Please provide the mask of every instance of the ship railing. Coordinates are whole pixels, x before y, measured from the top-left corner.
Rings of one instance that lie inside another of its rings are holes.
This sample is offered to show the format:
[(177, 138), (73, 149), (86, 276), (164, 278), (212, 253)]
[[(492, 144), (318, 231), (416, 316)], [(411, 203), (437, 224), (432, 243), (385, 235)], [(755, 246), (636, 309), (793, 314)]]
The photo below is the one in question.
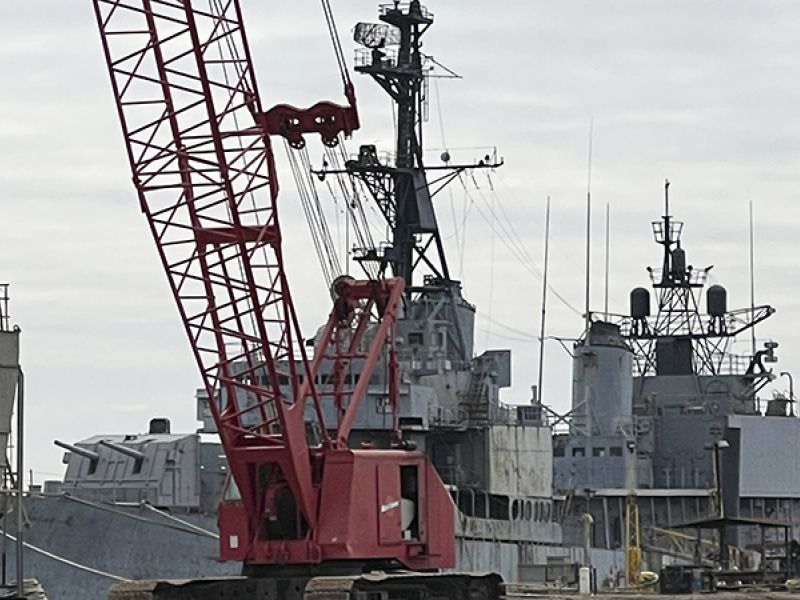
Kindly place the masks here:
[[(706, 363), (699, 363), (695, 364), (695, 370), (698, 375), (725, 375), (740, 376), (746, 374), (752, 362), (752, 355), (739, 355), (722, 352), (717, 352), (712, 354), (710, 363), (714, 366), (713, 371)], [(653, 366), (653, 362), (646, 357), (638, 355), (634, 357), (633, 366), (633, 375), (636, 377), (656, 375)]]
[(0, 285), (0, 331), (8, 331), (10, 326), (8, 308), (9, 299), (8, 292), (9, 284), (4, 283)]
[[(686, 276), (685, 283), (694, 286), (704, 286), (707, 280), (708, 272), (704, 269), (695, 269), (686, 272)], [(663, 279), (664, 269), (660, 268), (649, 268), (648, 270), (650, 278), (652, 284), (656, 285), (661, 283)]]
[(431, 406), (429, 409), (428, 419), (430, 424), (434, 426), (445, 427), (465, 427), (469, 420), (469, 416), (467, 411), (458, 407), (453, 407)]
[(384, 48), (380, 49), (362, 48), (356, 48), (354, 55), (354, 64), (355, 68), (367, 68), (371, 67), (382, 68), (393, 68), (397, 66), (398, 60), (398, 53), (396, 49), (390, 49)]
[[(376, 151), (375, 155), (381, 167), (390, 167), (395, 161), (396, 153), (383, 150), (385, 151)], [(361, 157), (359, 153), (351, 153), (348, 160), (355, 163), (359, 163)], [(392, 245), (387, 243), (388, 246)], [(375, 164), (370, 166), (376, 166)]]
[[(440, 476), (445, 483), (460, 488), (471, 488), (480, 486), (480, 478), (476, 473), (459, 466), (436, 465), (436, 469)], [(470, 494), (475, 492), (466, 492)]]
[(491, 422), (498, 424), (504, 424), (508, 425), (517, 423), (517, 406), (506, 404), (502, 402), (498, 402), (497, 405), (492, 406), (491, 415)]
[[(399, 9), (407, 13), (409, 10), (411, 2), (406, 1), (404, 2), (400, 2), (382, 3), (378, 5), (378, 11), (380, 17)], [(422, 17), (428, 19), (432, 19), (434, 15), (425, 6), (419, 5), (419, 11)]]
[(462, 397), (462, 402), (458, 410), (458, 418), (464, 415), (464, 424), (475, 423), (486, 423), (512, 425), (518, 423), (517, 410), (518, 406), (499, 403), (495, 404), (488, 402), (480, 397), (473, 394), (467, 394)]
[[(649, 339), (652, 335), (655, 328), (655, 317), (649, 317), (646, 319), (635, 319), (628, 315), (613, 313), (595, 312), (590, 314), (591, 322), (602, 322), (611, 324), (619, 328), (620, 335), (630, 343), (636, 343), (640, 338)], [(634, 352), (635, 356), (639, 356), (637, 352)]]
[(515, 425), (524, 425), (546, 427), (551, 427), (559, 420), (563, 422), (564, 419), (559, 419), (561, 416), (546, 405), (540, 403), (526, 404), (506, 404), (501, 402), (493, 409), (491, 422), (496, 424)]
[(600, 314), (598, 313), (592, 313), (593, 320), (600, 319), (618, 326), (622, 335), (627, 337), (630, 334), (632, 325), (632, 320), (631, 316), (608, 313), (609, 314), (604, 313)]
[(712, 362), (716, 365), (718, 370), (717, 374), (722, 375), (742, 375), (746, 373), (752, 362), (753, 357), (750, 355), (739, 355), (722, 352), (717, 352), (712, 355)]
[(529, 424), (548, 425), (548, 416), (545, 405), (534, 403), (529, 405), (515, 405), (517, 420), (522, 424)]
[(670, 219), (668, 230), (664, 225), (664, 221), (651, 221), (654, 238), (658, 244), (665, 243), (666, 237), (665, 233), (669, 232), (669, 239), (675, 242), (680, 240), (681, 235), (684, 223), (680, 221)]
[(605, 322), (619, 327), (621, 337), (631, 340), (639, 340), (643, 343), (653, 340), (660, 336), (679, 336), (684, 335), (700, 338), (711, 335), (726, 333), (730, 335), (742, 330), (750, 322), (741, 316), (751, 313), (750, 309), (744, 309), (740, 311), (731, 311), (724, 316), (724, 326), (720, 326), (709, 317), (675, 311), (675, 318), (669, 318), (654, 316), (649, 316), (643, 319), (635, 319), (628, 315), (599, 312), (590, 314), (592, 322)]

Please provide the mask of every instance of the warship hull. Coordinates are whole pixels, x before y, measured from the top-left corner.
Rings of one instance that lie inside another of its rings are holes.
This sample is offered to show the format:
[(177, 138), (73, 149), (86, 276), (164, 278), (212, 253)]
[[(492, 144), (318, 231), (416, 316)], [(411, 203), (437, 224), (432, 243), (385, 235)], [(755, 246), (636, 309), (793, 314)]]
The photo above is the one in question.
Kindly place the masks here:
[[(30, 526), (24, 532), (26, 547), (24, 557), (26, 572), (35, 573), (51, 600), (105, 600), (112, 585), (124, 579), (184, 579), (240, 575), (240, 563), (220, 562), (215, 515), (161, 510), (144, 505), (138, 507), (92, 502), (64, 495), (35, 495), (26, 498), (25, 506)], [(465, 517), (458, 518), (458, 533), (455, 541), (458, 561), (457, 572), (499, 572), (507, 582), (515, 582), (528, 564), (546, 564), (547, 560), (572, 561), (579, 559), (578, 551), (561, 546), (557, 528), (551, 525)], [(7, 573), (14, 573), (12, 538), (7, 536), (9, 543)]]

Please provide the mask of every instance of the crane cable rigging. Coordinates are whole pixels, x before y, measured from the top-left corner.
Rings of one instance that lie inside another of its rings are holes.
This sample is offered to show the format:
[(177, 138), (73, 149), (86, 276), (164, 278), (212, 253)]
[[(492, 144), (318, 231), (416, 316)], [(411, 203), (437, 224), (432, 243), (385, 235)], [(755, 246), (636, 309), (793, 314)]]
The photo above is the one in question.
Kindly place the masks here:
[[(299, 150), (292, 148), (288, 143), (284, 143), (286, 154), (310, 231), (326, 284), (329, 288), (338, 276), (344, 273), (331, 233), (317, 187), (316, 177), (312, 175), (311, 162), (306, 148)], [(341, 197), (348, 224), (352, 224), (355, 237), (354, 246), (361, 249), (375, 249), (375, 244), (370, 225), (363, 204), (357, 182), (353, 176), (343, 174), (343, 164), (348, 157), (341, 139), (337, 148), (326, 148), (324, 161), (336, 172), (337, 187), (333, 186), (327, 176), (325, 180), (328, 191), (335, 204), (337, 197)], [(363, 262), (362, 267), (370, 279), (376, 279), (379, 274), (379, 267), (373, 262)], [(346, 248), (344, 252), (350, 252), (351, 248)]]
[(347, 65), (342, 48), (340, 39), (329, 0), (321, 0), (322, 7), (335, 55), (342, 79), (343, 84), (347, 93), (348, 88), (352, 88), (352, 83)]
[[(343, 272), (342, 268), (313, 176), (307, 148), (295, 149), (284, 140), (284, 147), (308, 225), (311, 232), (314, 245), (327, 287)], [(336, 177), (345, 209), (346, 218), (353, 226), (357, 244), (360, 248), (373, 249), (375, 245), (362, 203), (358, 200), (359, 190), (353, 176), (338, 173)], [(342, 48), (340, 39), (329, 0), (321, 0), (322, 7), (340, 74), (346, 97), (351, 104), (355, 103), (354, 89)], [(347, 160), (347, 153), (344, 144), (343, 136), (339, 135), (337, 147), (326, 147), (324, 161), (336, 171), (343, 171), (343, 165)], [(369, 278), (375, 279), (378, 275), (378, 266), (364, 263), (363, 266)], [(336, 194), (329, 180), (327, 186), (330, 194), (335, 200)], [(351, 248), (346, 248), (345, 253), (349, 252)]]
[[(541, 280), (543, 274), (525, 246), (515, 228), (511, 219), (500, 203), (501, 213), (505, 219), (505, 222), (497, 217), (497, 213), (493, 210), (488, 200), (474, 181), (475, 186), (474, 190), (480, 199), (487, 208), (488, 212), (481, 209), (463, 176), (459, 175), (458, 177), (470, 206), (474, 207), (483, 220), (487, 222), (493, 232), (519, 262), (522, 267), (537, 279)], [(570, 310), (576, 314), (581, 315), (580, 311), (575, 307), (561, 294), (556, 290), (552, 284), (548, 283), (549, 291)]]
[[(360, 249), (375, 249), (375, 244), (370, 225), (364, 208), (364, 204), (360, 199), (366, 196), (360, 187), (364, 184), (351, 174), (343, 174), (344, 168), (348, 159), (347, 151), (343, 139), (337, 148), (326, 148), (326, 157), (336, 174), (336, 179), (346, 206), (347, 213), (353, 225), (356, 237), (356, 241)], [(373, 263), (363, 263), (364, 268), (370, 278), (378, 278), (379, 267)], [(329, 190), (334, 193), (328, 181)]]
[(293, 150), (285, 139), (284, 146), (291, 171), (295, 182), (298, 195), (311, 233), (314, 246), (323, 274), (327, 286), (330, 287), (334, 279), (341, 271), (337, 255), (314, 182), (306, 174), (306, 166), (308, 162), (307, 149)]

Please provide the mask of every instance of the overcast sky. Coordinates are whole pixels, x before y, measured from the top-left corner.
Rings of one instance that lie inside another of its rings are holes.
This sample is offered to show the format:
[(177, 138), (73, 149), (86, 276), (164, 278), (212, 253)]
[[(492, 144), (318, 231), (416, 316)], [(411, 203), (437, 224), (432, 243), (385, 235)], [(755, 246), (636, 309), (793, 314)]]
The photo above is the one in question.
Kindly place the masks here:
[[(427, 144), (469, 160), (484, 153), (479, 147), (496, 146), (507, 164), (488, 181), (484, 173), (439, 198), (440, 219), (453, 271), (463, 280), (466, 297), (478, 306), (477, 349), (511, 347), (514, 352), (514, 388), (504, 394), (505, 401), (525, 402), (536, 374), (541, 282), (534, 274), (542, 262), (545, 198), (552, 196), (551, 282), (573, 306), (583, 307), (584, 218), (590, 122), (593, 126), (592, 194), (594, 205), (593, 308), (602, 309), (604, 211), (607, 202), (611, 211), (610, 309), (627, 313), (629, 289), (647, 283), (646, 266), (661, 262), (649, 226), (662, 212), (664, 178), (671, 180), (673, 214), (686, 222), (683, 242), (691, 265), (714, 265), (713, 280), (728, 287), (730, 308), (749, 306), (747, 203), (755, 204), (757, 303), (772, 303), (779, 312), (758, 329), (758, 338), (780, 341), (778, 372), (800, 365), (800, 302), (797, 298), (800, 152), (800, 8), (797, 2), (535, 1), (474, 2), (443, 0), (428, 5), (438, 20), (426, 37), (425, 51), (465, 78), (432, 84)], [(144, 220), (136, 203), (90, 1), (29, 0), (7, 4), (0, 26), (0, 280), (12, 283), (12, 318), (22, 328), (23, 359), (27, 374), (29, 464), (39, 480), (60, 476), (60, 451), (51, 445), (54, 438), (73, 442), (93, 434), (144, 431), (150, 416), (171, 417), (174, 431), (195, 429), (193, 394), (200, 381)], [(317, 2), (243, 1), (265, 106), (287, 101), (303, 107), (323, 98), (341, 101), (341, 88)], [(309, 234), (289, 179), (283, 177), (282, 216), (290, 282), (305, 331), (310, 333), (324, 318), (329, 304), (321, 273), (308, 249)], [(363, 127), (351, 144), (392, 142), (389, 102), (369, 79), (356, 77)], [(570, 361), (558, 344), (548, 342), (543, 400), (564, 411), (570, 403)], [(550, 334), (573, 337), (581, 332), (580, 316), (551, 296), (547, 326)], [(343, 37), (356, 21), (375, 20), (375, 5), (367, 0), (337, 0), (334, 6)], [(743, 354), (750, 347), (744, 339), (733, 346)], [(345, 225), (331, 216), (333, 235)], [(343, 40), (348, 58), (354, 44)], [(529, 259), (518, 260), (521, 245)]]

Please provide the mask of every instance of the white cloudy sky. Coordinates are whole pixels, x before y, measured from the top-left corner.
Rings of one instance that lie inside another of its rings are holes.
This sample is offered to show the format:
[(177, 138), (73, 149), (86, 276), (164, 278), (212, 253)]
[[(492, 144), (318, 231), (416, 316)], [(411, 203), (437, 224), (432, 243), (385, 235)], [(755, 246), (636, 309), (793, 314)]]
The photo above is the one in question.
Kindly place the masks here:
[[(442, 0), (430, 4), (438, 23), (427, 35), (426, 52), (464, 76), (463, 80), (438, 82), (446, 144), (451, 148), (497, 145), (507, 165), (493, 177), (496, 194), (528, 253), (541, 264), (545, 198), (553, 201), (551, 281), (575, 306), (582, 306), (583, 215), (586, 189), (589, 122), (594, 121), (593, 197), (596, 208), (593, 307), (601, 308), (603, 210), (609, 202), (612, 216), (611, 310), (626, 312), (629, 288), (646, 282), (645, 266), (661, 260), (650, 234), (650, 220), (661, 214), (663, 179), (671, 179), (674, 213), (687, 222), (684, 238), (690, 264), (715, 266), (715, 280), (728, 286), (731, 307), (748, 305), (747, 202), (754, 201), (756, 221), (757, 300), (775, 305), (779, 312), (757, 333), (781, 341), (779, 371), (800, 364), (800, 301), (796, 300), (800, 171), (800, 5), (794, 2), (595, 0), (473, 2)], [(61, 452), (51, 445), (54, 437), (73, 441), (97, 432), (143, 431), (150, 416), (169, 416), (180, 431), (194, 429), (193, 392), (200, 382), (132, 188), (89, 0), (5, 2), (0, 33), (0, 279), (13, 283), (13, 320), (23, 328), (23, 356), (28, 378), (28, 450), (37, 481), (59, 475)], [(467, 297), (495, 322), (478, 321), (477, 345), (514, 349), (514, 386), (505, 399), (524, 402), (535, 379), (541, 282), (519, 263), (480, 214), (494, 198), (484, 177), (477, 177), (483, 196), (473, 191), (474, 207), (467, 212), (466, 252), (460, 257), (452, 219), (463, 220), (465, 196), (459, 185), (441, 199), (441, 223), (455, 273), (463, 279)], [(244, 1), (265, 105), (286, 101), (304, 106), (322, 98), (341, 99), (340, 86), (317, 2)], [(321, 275), (307, 249), (308, 233), (289, 180), (284, 178), (283, 215), (291, 282), (306, 332), (326, 316), (327, 303)], [(364, 127), (353, 143), (388, 143), (391, 120), (388, 103), (369, 80), (356, 78)], [(555, 344), (548, 346), (544, 399), (560, 410), (569, 405), (570, 367), (567, 355)], [(336, 0), (335, 9), (343, 33), (356, 21), (375, 19), (372, 1)], [(553, 299), (547, 328), (553, 335), (574, 336), (581, 330), (580, 318)], [(443, 146), (435, 94), (427, 145)]]

